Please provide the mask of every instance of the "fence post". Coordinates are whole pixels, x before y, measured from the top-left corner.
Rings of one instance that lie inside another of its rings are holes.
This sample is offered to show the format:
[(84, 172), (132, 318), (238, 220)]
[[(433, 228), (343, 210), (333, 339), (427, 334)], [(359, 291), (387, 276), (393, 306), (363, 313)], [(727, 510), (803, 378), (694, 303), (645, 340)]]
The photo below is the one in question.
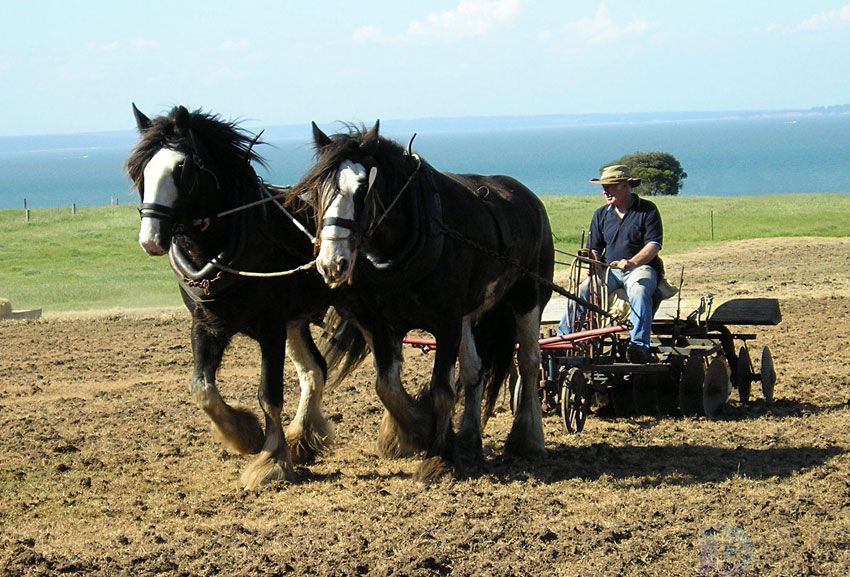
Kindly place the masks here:
[(76, 204), (74, 203), (72, 203), (71, 208), (71, 213), (72, 215), (76, 215)]
[(26, 208), (28, 209), (25, 209), (25, 222), (28, 223), (30, 222), (30, 209)]

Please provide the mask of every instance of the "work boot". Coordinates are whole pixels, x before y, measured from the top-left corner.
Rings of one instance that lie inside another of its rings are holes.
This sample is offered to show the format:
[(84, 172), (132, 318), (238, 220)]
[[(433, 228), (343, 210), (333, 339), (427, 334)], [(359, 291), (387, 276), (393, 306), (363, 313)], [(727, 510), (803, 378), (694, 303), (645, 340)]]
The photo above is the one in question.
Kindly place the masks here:
[(650, 350), (646, 347), (641, 346), (633, 343), (627, 347), (627, 358), (629, 362), (636, 364), (646, 364), (652, 361)]

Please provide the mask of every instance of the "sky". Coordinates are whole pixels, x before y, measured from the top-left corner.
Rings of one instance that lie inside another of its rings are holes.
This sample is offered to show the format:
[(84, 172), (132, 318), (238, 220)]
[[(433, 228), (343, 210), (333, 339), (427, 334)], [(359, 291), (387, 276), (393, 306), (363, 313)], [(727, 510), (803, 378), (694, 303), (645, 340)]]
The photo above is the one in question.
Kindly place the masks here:
[(131, 101), (150, 116), (167, 112), (175, 104), (206, 110), (256, 126), (343, 121), (372, 123), (374, 119), (412, 119), (436, 117), (790, 109), (850, 103), (850, 5), (847, 1), (751, 0), (674, 1), (670, 0), (432, 0), (427, 2), (314, 0), (191, 1), (37, 0), (4, 3), (0, 25), (0, 136), (132, 130)]

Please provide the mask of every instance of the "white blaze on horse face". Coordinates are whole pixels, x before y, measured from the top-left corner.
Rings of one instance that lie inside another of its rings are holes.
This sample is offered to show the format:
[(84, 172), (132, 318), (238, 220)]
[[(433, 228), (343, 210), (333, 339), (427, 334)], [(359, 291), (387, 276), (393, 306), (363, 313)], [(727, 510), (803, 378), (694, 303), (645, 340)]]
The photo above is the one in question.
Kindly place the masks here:
[[(317, 261), (317, 268), (329, 286), (334, 287), (347, 282), (351, 277), (356, 252), (352, 244), (353, 232), (350, 228), (329, 224), (323, 226), (321, 232), (321, 242)], [(333, 218), (353, 221), (355, 217), (355, 194), (366, 178), (366, 170), (363, 165), (346, 160), (341, 163), (338, 170), (338, 178), (336, 183), (329, 183), (328, 187), (336, 185), (337, 190), (330, 203), (325, 209), (324, 220)]]
[[(186, 158), (185, 154), (171, 149), (163, 148), (156, 153), (148, 162), (144, 170), (144, 184), (143, 203), (153, 203), (169, 207), (174, 207), (178, 197), (178, 189), (173, 177), (174, 168)], [(171, 239), (163, 238), (160, 218), (142, 217), (139, 234), (139, 244), (147, 254), (154, 256), (164, 255)]]

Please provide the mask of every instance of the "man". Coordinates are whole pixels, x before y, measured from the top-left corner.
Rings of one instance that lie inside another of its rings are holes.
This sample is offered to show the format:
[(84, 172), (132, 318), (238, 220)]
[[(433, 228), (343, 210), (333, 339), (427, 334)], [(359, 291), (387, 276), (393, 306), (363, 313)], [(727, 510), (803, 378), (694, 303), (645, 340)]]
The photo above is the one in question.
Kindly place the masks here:
[[(634, 194), (631, 189), (640, 184), (640, 178), (631, 178), (629, 168), (624, 165), (612, 165), (602, 169), (600, 177), (590, 181), (602, 185), (605, 204), (595, 212), (591, 221), (588, 245), (593, 259), (606, 263), (609, 271), (601, 270), (602, 279), (607, 279), (608, 294), (619, 288), (624, 288), (628, 295), (630, 307), (629, 316), (632, 326), (627, 354), (630, 362), (645, 363), (650, 361), (650, 331), (653, 315), (652, 297), (657, 287), (663, 266), (658, 254), (662, 246), (663, 234), (661, 218), (657, 208), (653, 203)], [(587, 298), (589, 283), (585, 282), (579, 290), (580, 296)], [(569, 332), (566, 314), (558, 332)]]

